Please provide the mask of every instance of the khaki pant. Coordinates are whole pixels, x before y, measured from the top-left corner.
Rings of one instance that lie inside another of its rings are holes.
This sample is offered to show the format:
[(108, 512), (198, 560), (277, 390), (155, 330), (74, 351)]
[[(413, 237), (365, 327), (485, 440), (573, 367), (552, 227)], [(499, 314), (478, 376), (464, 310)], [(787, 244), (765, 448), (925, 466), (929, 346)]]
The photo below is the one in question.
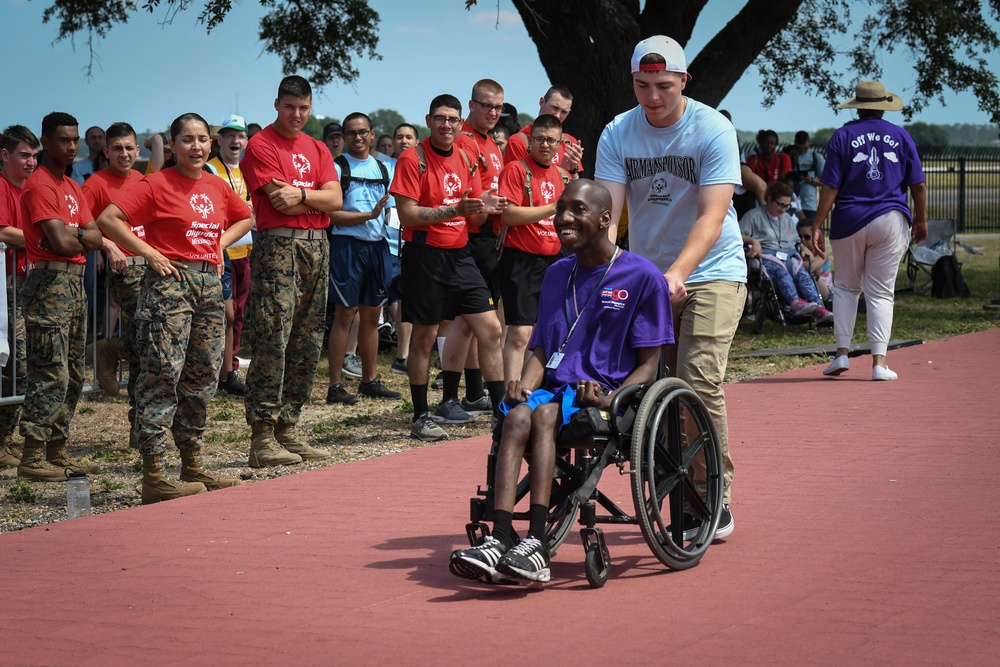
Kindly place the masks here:
[(670, 374), (688, 383), (704, 401), (713, 419), (721, 444), (724, 466), (724, 503), (729, 504), (734, 468), (728, 445), (728, 425), (724, 393), (722, 389), (730, 348), (746, 298), (746, 284), (722, 280), (686, 285), (688, 297), (682, 302), (673, 306), (674, 330), (677, 343), (667, 347), (666, 361)]

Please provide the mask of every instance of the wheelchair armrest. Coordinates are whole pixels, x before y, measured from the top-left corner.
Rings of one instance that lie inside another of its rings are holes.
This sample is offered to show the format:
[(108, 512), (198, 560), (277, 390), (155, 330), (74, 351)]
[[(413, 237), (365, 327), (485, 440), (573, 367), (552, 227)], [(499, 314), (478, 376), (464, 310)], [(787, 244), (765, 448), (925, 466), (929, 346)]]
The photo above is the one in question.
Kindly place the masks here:
[(609, 420), (611, 427), (612, 433), (621, 433), (617, 422), (620, 411), (619, 408), (623, 405), (623, 401), (631, 401), (637, 394), (645, 389), (645, 385), (641, 384), (633, 384), (622, 388), (614, 397), (609, 408)]

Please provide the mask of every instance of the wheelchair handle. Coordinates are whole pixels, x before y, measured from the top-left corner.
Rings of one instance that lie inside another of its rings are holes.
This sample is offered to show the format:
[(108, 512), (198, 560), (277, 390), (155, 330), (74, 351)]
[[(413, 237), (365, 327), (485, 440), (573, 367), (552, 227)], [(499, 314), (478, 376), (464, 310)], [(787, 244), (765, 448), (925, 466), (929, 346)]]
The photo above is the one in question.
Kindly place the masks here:
[(609, 420), (613, 433), (620, 433), (617, 423), (619, 414), (619, 409), (623, 401), (631, 401), (637, 394), (645, 389), (645, 385), (641, 384), (633, 384), (622, 388), (613, 398), (608, 410), (609, 414)]

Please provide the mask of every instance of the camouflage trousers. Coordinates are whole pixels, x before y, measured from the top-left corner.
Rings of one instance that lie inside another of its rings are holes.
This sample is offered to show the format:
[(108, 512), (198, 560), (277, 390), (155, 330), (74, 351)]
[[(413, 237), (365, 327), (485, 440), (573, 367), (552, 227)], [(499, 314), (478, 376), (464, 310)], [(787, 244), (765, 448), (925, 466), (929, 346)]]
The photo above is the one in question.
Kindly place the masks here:
[[(7, 288), (7, 297), (8, 309), (14, 314), (14, 325), (8, 327), (8, 342), (10, 353), (7, 364), (2, 371), (2, 389), (0, 397), (9, 397), (24, 392), (26, 375), (25, 325), (20, 297), (9, 282)], [(17, 428), (21, 413), (22, 405), (20, 401), (0, 405), (0, 444), (7, 441)], [(18, 282), (23, 281), (24, 277), (19, 277)]]
[(27, 369), (20, 430), (22, 436), (45, 442), (69, 439), (69, 427), (84, 385), (88, 302), (82, 276), (51, 269), (35, 269), (28, 274), (21, 292), (26, 333), (25, 340)]
[[(108, 281), (109, 292), (119, 306), (122, 315), (119, 335), (128, 365), (128, 376), (127, 391), (129, 399), (129, 409), (128, 416), (130, 427), (134, 429), (136, 416), (135, 399), (135, 386), (140, 371), (139, 354), (136, 338), (136, 325), (134, 317), (138, 301), (141, 281), (146, 271), (146, 265), (129, 266), (124, 273), (111, 272)], [(129, 440), (134, 444), (135, 436), (133, 431)]]
[(224, 348), (225, 312), (221, 283), (217, 275), (180, 269), (181, 280), (170, 275), (163, 277), (148, 268), (143, 274), (135, 316), (140, 369), (136, 384), (136, 419), (135, 432), (139, 449), (143, 455), (161, 455), (165, 452), (170, 432), (178, 449), (199, 449), (207, 421), (207, 409), (216, 392)]
[(327, 239), (304, 240), (262, 235), (254, 245), (250, 282), (250, 295), (247, 311), (247, 327), (252, 331), (253, 351), (246, 382), (245, 410), (248, 424), (297, 423), (302, 406), (309, 400), (322, 347), (329, 281), (329, 245)]

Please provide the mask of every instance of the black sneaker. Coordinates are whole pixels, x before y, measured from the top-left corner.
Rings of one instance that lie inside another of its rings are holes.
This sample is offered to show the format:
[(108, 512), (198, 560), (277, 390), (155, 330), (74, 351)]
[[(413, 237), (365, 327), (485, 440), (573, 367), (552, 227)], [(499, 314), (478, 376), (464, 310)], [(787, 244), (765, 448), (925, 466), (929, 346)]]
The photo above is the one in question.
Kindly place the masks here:
[(326, 399), (326, 404), (334, 404), (341, 403), (347, 405), (355, 405), (360, 399), (356, 396), (351, 394), (344, 388), (342, 384), (338, 383), (329, 387)]
[(437, 406), (433, 420), (440, 423), (455, 424), (462, 424), (467, 423), (473, 419), (472, 415), (464, 411), (456, 399), (449, 399)]
[(396, 358), (392, 363), (390, 367), (390, 372), (397, 374), (405, 375), (408, 374), (408, 359), (400, 359)]
[(436, 378), (430, 383), (430, 388), (435, 390), (439, 390), (443, 389), (443, 372), (437, 374)]
[(372, 398), (399, 399), (403, 396), (401, 393), (391, 390), (384, 386), (378, 378), (370, 382), (360, 382), (358, 391), (360, 395)]
[(734, 521), (728, 504), (724, 504), (721, 514), (719, 523), (713, 539), (722, 539), (727, 537), (733, 533), (734, 529)]
[(529, 537), (506, 552), (496, 565), (496, 570), (501, 573), (539, 582), (548, 582), (550, 578), (550, 556), (546, 548), (538, 539)]
[(451, 555), (448, 569), (456, 576), (463, 578), (483, 581), (487, 583), (517, 583), (508, 577), (500, 573), (495, 569), (497, 564), (508, 551), (503, 544), (491, 535), (487, 535), (483, 544), (471, 548), (454, 551)]
[(244, 396), (246, 392), (245, 385), (238, 372), (234, 370), (229, 373), (225, 381), (220, 382), (218, 385), (218, 389), (225, 391), (230, 394), (235, 395)]
[[(692, 515), (685, 513), (683, 515), (683, 541), (690, 541), (696, 537), (701, 526), (701, 522)], [(667, 526), (667, 531), (672, 537), (673, 529), (673, 523)]]
[(485, 395), (474, 401), (471, 401), (466, 398), (461, 399), (461, 408), (470, 415), (490, 415), (493, 413), (491, 401), (489, 395)]

